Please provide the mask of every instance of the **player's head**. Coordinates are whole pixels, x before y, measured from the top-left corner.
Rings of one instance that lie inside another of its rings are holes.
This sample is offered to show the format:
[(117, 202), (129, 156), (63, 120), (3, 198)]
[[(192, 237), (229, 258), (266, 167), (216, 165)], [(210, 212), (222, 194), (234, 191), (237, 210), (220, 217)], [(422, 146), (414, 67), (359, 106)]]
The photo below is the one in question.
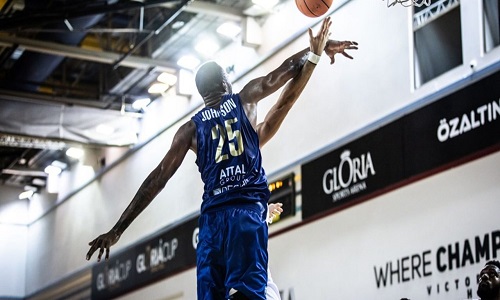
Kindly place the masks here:
[(481, 271), (479, 275), (479, 280), (477, 294), (480, 298), (485, 300), (488, 299), (496, 299), (500, 293), (500, 262), (496, 260), (491, 260), (486, 263), (484, 267)]
[(227, 75), (223, 68), (214, 61), (210, 61), (203, 64), (198, 70), (196, 74), (195, 80), (198, 91), (203, 98), (209, 97), (210, 95), (217, 94), (231, 93), (232, 89), (231, 85), (227, 78)]

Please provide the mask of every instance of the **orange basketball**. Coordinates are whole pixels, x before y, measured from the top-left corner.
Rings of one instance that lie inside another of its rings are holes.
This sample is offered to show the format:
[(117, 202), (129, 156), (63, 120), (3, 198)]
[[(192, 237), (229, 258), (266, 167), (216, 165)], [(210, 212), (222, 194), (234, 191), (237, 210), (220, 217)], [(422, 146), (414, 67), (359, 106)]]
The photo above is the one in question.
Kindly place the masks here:
[(333, 1), (334, 0), (295, 0), (296, 5), (300, 12), (303, 14), (308, 17), (313, 17), (311, 18), (319, 17), (325, 14), (330, 8)]

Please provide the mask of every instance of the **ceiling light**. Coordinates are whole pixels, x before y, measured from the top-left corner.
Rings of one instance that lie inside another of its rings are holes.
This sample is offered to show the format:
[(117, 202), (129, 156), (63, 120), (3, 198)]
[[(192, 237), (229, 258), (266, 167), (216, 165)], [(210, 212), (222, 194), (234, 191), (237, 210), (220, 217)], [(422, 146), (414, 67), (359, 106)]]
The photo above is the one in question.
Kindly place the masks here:
[(142, 98), (134, 101), (132, 105), (133, 109), (138, 110), (144, 109), (151, 103), (151, 99), (149, 98)]
[(252, 0), (252, 1), (254, 4), (259, 6), (265, 9), (269, 10), (273, 8), (279, 1), (280, 0)]
[(177, 61), (177, 64), (181, 67), (186, 69), (193, 70), (200, 64), (200, 60), (197, 58), (191, 55), (186, 55), (182, 57)]
[(78, 159), (82, 158), (84, 154), (84, 150), (80, 148), (71, 147), (66, 151), (66, 155), (73, 158)]
[(193, 72), (188, 70), (183, 69), (179, 69), (179, 82), (177, 86), (177, 93), (181, 95), (191, 96), (196, 90), (194, 76)]
[(183, 21), (177, 21), (173, 23), (171, 27), (173, 28), (171, 29), (177, 30), (175, 29), (179, 29), (185, 25), (185, 22)]
[(160, 94), (166, 92), (166, 91), (170, 86), (166, 84), (162, 83), (155, 83), (151, 85), (148, 90), (148, 93), (153, 94)]
[(16, 60), (24, 53), (24, 48), (18, 48), (20, 47), (16, 48), (13, 52), (11, 56), (11, 59)]
[(164, 72), (157, 77), (158, 82), (164, 83), (170, 86), (174, 86), (177, 81), (177, 76), (173, 74)]
[(19, 194), (19, 199), (29, 199), (34, 193), (34, 191), (32, 190), (27, 190)]
[(31, 191), (36, 192), (38, 188), (34, 186), (30, 185), (26, 185), (25, 187), (24, 185), (24, 190), (27, 191)]
[(227, 22), (225, 23), (224, 23), (217, 28), (217, 32), (220, 34), (221, 34), (230, 38), (235, 38), (241, 31), (241, 27), (232, 22)]
[(56, 160), (54, 160), (51, 164), (51, 165), (61, 169), (62, 170), (66, 169), (67, 168), (67, 164), (63, 162)]
[(214, 41), (214, 40), (207, 39), (199, 42), (195, 45), (195, 50), (199, 53), (203, 55), (210, 56), (214, 55), (220, 48), (219, 44)]
[(45, 186), (46, 182), (45, 180), (39, 178), (35, 178), (32, 180), (32, 184), (38, 186)]
[(44, 172), (50, 175), (59, 175), (62, 171), (62, 169), (58, 167), (52, 165), (48, 165), (44, 170)]
[(96, 126), (96, 129), (95, 129), (97, 133), (105, 135), (111, 135), (115, 130), (114, 128), (108, 125), (102, 124), (98, 124), (100, 125)]

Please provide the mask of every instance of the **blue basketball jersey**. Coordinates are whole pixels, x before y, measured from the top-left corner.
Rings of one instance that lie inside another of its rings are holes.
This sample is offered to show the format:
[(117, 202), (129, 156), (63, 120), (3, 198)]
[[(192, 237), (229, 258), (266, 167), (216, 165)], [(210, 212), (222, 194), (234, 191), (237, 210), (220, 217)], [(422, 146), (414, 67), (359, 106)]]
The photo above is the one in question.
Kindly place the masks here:
[(202, 213), (212, 208), (216, 208), (222, 204), (233, 204), (238, 205), (259, 202), (265, 208), (270, 194), (265, 173), (263, 169), (258, 136), (247, 117), (241, 103), (239, 94), (229, 94), (224, 96), (218, 108), (205, 107), (192, 117), (197, 129), (197, 157), (196, 162), (204, 184), (203, 201), (201, 207)]

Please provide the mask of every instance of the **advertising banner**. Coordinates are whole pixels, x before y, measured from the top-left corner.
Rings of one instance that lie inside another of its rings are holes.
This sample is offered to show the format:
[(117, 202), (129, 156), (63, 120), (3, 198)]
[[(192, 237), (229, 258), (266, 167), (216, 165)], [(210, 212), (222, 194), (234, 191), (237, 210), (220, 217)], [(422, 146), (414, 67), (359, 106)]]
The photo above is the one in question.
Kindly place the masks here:
[(462, 160), (470, 160), (473, 155), (500, 146), (500, 71), (428, 105), (337, 149), (301, 166), (302, 174), (302, 210), (304, 219), (319, 216), (342, 206), (352, 205), (358, 200), (365, 199), (392, 188), (397, 184), (401, 184), (415, 176), (421, 176), (458, 163)]
[(172, 228), (168, 228), (145, 241), (137, 244), (132, 247), (112, 256), (109, 260), (96, 264), (92, 270), (92, 299), (110, 299), (136, 289), (153, 282), (173, 275), (184, 270), (194, 267), (196, 264), (196, 249), (198, 234), (198, 215), (177, 226)]

